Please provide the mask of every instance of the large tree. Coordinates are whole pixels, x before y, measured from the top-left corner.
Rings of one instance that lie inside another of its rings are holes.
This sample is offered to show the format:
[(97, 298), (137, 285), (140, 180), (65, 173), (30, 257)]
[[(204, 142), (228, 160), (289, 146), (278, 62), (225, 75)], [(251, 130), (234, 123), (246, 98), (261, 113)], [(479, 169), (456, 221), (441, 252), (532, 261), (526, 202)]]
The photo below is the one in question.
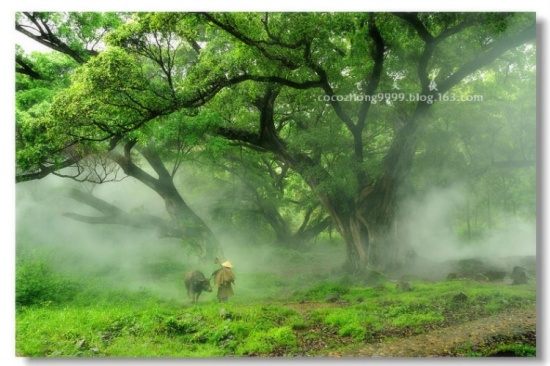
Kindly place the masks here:
[[(232, 59), (231, 67), (223, 70), (229, 78), (239, 76), (262, 84), (248, 101), (258, 109), (256, 127), (251, 129), (248, 116), (236, 117), (219, 128), (220, 135), (272, 152), (302, 176), (317, 195), (345, 241), (349, 268), (360, 272), (367, 264), (377, 268), (392, 269), (400, 267), (412, 254), (405, 238), (399, 237), (396, 217), (400, 194), (406, 187), (416, 151), (418, 126), (430, 122), (430, 112), (434, 106), (444, 109), (445, 98), (456, 98), (454, 91), (460, 84), (482, 82), (478, 74), (507, 52), (535, 39), (533, 14), (461, 14), (457, 13), (421, 14), (412, 13), (382, 14), (200, 14), (199, 18), (215, 30), (222, 29), (228, 36), (222, 59), (213, 54), (207, 65), (221, 65), (223, 60)], [(344, 96), (350, 93), (364, 94), (368, 98), (347, 104)], [(243, 92), (228, 93), (226, 102), (237, 95), (250, 93), (247, 87)], [(317, 96), (317, 101), (328, 100), (329, 110), (315, 102)], [(378, 97), (376, 105), (369, 96)], [(431, 103), (441, 96), (444, 101)]]
[[(177, 237), (192, 248), (201, 260), (211, 260), (216, 257), (224, 258), (222, 247), (210, 228), (187, 204), (173, 181), (184, 155), (192, 149), (204, 133), (205, 127), (186, 123), (185, 119), (197, 113), (194, 109), (213, 95), (197, 93), (182, 98), (178, 96), (171, 78), (191, 64), (194, 51), (191, 42), (172, 45), (172, 30), (164, 31), (160, 25), (147, 31), (156, 41), (143, 45), (143, 57), (133, 57), (117, 47), (99, 51), (92, 47), (104, 43), (104, 34), (121, 24), (125, 15), (81, 13), (23, 13), (17, 17), (16, 29), (73, 60), (73, 64), (55, 77), (42, 72), (43, 56), (36, 53), (28, 57), (19, 49), (16, 58), (24, 61), (16, 71), (26, 77), (18, 77), (17, 154), (17, 182), (39, 179), (51, 174), (82, 181), (101, 183), (120, 179), (123, 174), (134, 178), (153, 190), (164, 200), (169, 219), (127, 212), (90, 194), (79, 191), (70, 192), (71, 197), (99, 211), (101, 216), (86, 216), (74, 213), (64, 213), (67, 217), (92, 224), (114, 224), (157, 229), (159, 237)], [(46, 89), (48, 93), (25, 104), (26, 96), (34, 96), (39, 88)], [(61, 80), (71, 80), (57, 87)], [(66, 57), (60, 63), (70, 64)], [(149, 169), (143, 168), (143, 161), (147, 163)], [(156, 128), (162, 122), (163, 129)]]
[[(400, 237), (396, 219), (401, 194), (407, 190), (418, 143), (418, 128), (431, 122), (433, 110), (444, 110), (457, 89), (468, 83), (483, 83), (479, 74), (502, 56), (535, 39), (534, 14), (471, 13), (159, 13), (138, 14), (103, 39), (109, 46), (75, 72), (71, 86), (56, 97), (49, 112), (40, 125), (55, 141), (36, 152), (25, 151), (27, 159), (19, 162), (22, 180), (40, 177), (81, 161), (88, 156), (107, 156), (125, 171), (157, 191), (167, 201), (167, 208), (178, 227), (203, 227), (189, 213), (186, 207), (172, 199), (173, 180), (152, 137), (167, 126), (181, 126), (196, 118), (203, 123), (205, 133), (220, 136), (262, 154), (269, 153), (300, 176), (316, 195), (345, 242), (348, 269), (359, 273), (367, 266), (390, 270), (401, 266), (412, 254), (405, 238)], [(146, 174), (133, 161), (133, 150), (138, 150), (154, 169), (159, 178)], [(344, 96), (352, 93), (364, 96), (347, 102)], [(178, 134), (174, 127), (167, 129)]]

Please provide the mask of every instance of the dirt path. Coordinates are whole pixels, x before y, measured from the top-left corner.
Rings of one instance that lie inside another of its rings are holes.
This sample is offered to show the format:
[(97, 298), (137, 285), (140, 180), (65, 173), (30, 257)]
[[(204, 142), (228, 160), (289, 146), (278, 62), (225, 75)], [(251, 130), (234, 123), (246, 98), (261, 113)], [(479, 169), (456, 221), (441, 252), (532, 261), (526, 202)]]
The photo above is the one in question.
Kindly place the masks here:
[(460, 356), (468, 352), (498, 341), (529, 338), (533, 341), (536, 336), (536, 307), (517, 309), (489, 317), (432, 331), (425, 334), (408, 337), (385, 343), (369, 344), (355, 349), (342, 352), (334, 352), (326, 355), (330, 357), (423, 357)]

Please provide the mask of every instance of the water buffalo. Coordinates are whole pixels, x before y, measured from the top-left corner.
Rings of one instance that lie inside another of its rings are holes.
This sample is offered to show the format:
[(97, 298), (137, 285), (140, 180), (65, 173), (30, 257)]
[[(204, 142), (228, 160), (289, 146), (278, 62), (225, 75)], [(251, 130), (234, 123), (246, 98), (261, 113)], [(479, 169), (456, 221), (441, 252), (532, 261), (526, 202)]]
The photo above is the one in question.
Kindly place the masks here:
[(210, 283), (210, 279), (205, 277), (203, 273), (197, 270), (186, 272), (185, 276), (184, 281), (188, 296), (191, 298), (193, 303), (196, 303), (202, 291), (213, 292)]

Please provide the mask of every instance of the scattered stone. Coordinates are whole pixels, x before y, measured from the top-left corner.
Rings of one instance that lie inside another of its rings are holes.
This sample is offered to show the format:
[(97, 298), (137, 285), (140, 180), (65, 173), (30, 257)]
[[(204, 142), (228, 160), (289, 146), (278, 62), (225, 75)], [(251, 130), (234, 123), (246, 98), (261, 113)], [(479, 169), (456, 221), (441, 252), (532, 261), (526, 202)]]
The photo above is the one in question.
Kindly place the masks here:
[(504, 279), (505, 275), (506, 277), (506, 273), (505, 271), (493, 270), (489, 270), (482, 273), (491, 281), (495, 281)]
[(484, 265), (484, 263), (482, 260), (475, 258), (468, 258), (466, 259), (462, 259), (458, 261), (458, 264), (461, 268), (468, 269), (478, 268)]
[(399, 281), (398, 283), (397, 281), (396, 287), (397, 291), (403, 292), (412, 291), (413, 288), (411, 286), (408, 282), (404, 281)]
[(341, 297), (337, 294), (329, 294), (326, 298), (326, 302), (332, 303), (342, 301)]
[(383, 273), (373, 270), (368, 270), (367, 268), (365, 275), (365, 283), (368, 285), (375, 285), (380, 284), (384, 282), (386, 282), (387, 278), (386, 277)]
[(459, 274), (453, 272), (448, 274), (446, 279), (448, 280), (452, 280), (457, 279), (459, 278)]
[(475, 276), (475, 280), (478, 281), (482, 281), (484, 282), (489, 281), (489, 278), (485, 275), (482, 273), (477, 273)]
[(225, 308), (221, 308), (219, 311), (219, 314), (221, 318), (225, 320), (230, 319), (232, 319), (233, 315), (229, 310), (228, 312)]
[(528, 276), (525, 268), (520, 266), (515, 266), (512, 271), (511, 278), (513, 280), (512, 285), (527, 284), (528, 282)]
[(363, 297), (359, 297), (355, 300), (359, 303), (360, 303), (364, 302), (364, 298)]
[(467, 301), (468, 300), (468, 296), (465, 294), (461, 292), (453, 297), (453, 302), (455, 302), (462, 303)]

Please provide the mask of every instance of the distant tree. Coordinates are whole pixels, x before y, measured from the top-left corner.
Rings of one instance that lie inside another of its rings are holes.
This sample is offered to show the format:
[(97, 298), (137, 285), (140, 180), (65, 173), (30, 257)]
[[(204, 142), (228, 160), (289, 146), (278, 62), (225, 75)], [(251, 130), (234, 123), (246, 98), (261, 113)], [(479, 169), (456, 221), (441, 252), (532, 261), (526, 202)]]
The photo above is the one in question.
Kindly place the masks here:
[(466, 240), (478, 238), (486, 231), (505, 224), (510, 216), (525, 219), (534, 219), (536, 212), (536, 80), (533, 76), (536, 53), (530, 44), (509, 52), (477, 75), (481, 82), (464, 84), (459, 88), (455, 88), (455, 92), (483, 97), (483, 102), (453, 103), (434, 111), (432, 123), (421, 129), (417, 156), (413, 168), (413, 180), (416, 190), (427, 190), (431, 187), (450, 187), (457, 184), (464, 184), (467, 188), (467, 197), (455, 225)]
[(330, 219), (326, 214), (314, 194), (299, 176), (275, 158), (263, 153), (260, 157), (249, 149), (227, 145), (218, 158), (212, 157), (205, 163), (209, 171), (214, 172), (217, 182), (200, 190), (222, 190), (224, 198), (217, 201), (211, 209), (219, 226), (221, 221), (227, 223), (226, 226), (237, 226), (235, 231), (240, 232), (238, 226), (256, 227), (250, 241), (264, 240), (259, 235), (258, 226), (266, 226), (276, 246), (303, 250), (307, 248), (306, 244), (330, 226)]

